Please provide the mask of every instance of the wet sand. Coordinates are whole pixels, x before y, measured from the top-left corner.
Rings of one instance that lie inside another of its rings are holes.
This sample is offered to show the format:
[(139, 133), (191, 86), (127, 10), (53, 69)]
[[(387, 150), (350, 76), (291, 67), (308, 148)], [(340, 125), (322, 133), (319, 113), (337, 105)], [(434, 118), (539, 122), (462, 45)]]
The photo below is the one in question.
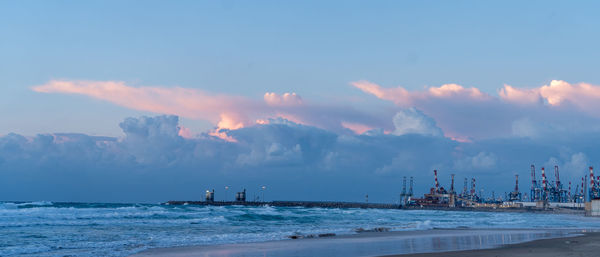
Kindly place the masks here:
[(445, 252), (414, 254), (390, 255), (384, 257), (476, 257), (560, 257), (567, 256), (590, 257), (600, 256), (600, 232), (590, 232), (580, 236), (564, 238), (544, 239), (523, 243), (503, 246), (499, 248), (491, 249)]
[[(567, 230), (547, 229), (543, 230), (521, 229), (434, 229), (421, 231), (373, 232), (322, 238), (313, 238), (252, 243), (199, 246), (160, 248), (151, 249), (132, 255), (137, 257), (148, 256), (165, 256), (169, 257), (192, 256), (225, 256), (229, 257), (248, 256), (269, 256), (292, 257), (300, 256), (329, 257), (396, 256), (486, 256), (481, 251), (492, 251), (490, 256), (514, 256), (509, 248), (505, 247), (491, 250), (483, 250), (465, 251), (463, 250), (485, 249), (549, 238), (562, 238), (550, 240), (562, 240), (560, 244), (571, 245), (564, 242), (571, 240), (563, 237), (573, 236), (574, 230)], [(537, 254), (537, 252), (528, 252), (529, 248), (524, 248), (520, 245), (515, 245), (517, 251)], [(536, 241), (533, 248), (542, 246), (544, 241)], [(498, 255), (497, 251), (504, 251), (504, 255)], [(426, 253), (435, 252), (429, 255), (416, 253)], [(584, 242), (579, 239), (572, 239), (578, 242)], [(540, 255), (522, 255), (526, 256), (542, 256)], [(596, 248), (597, 253), (600, 248)]]

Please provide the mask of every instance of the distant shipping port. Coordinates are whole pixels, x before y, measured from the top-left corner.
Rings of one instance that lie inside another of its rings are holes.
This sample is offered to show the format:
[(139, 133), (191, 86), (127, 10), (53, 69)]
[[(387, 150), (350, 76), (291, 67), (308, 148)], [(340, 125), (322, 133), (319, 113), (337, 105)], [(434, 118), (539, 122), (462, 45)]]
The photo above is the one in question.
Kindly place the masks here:
[[(546, 174), (545, 168), (541, 167), (541, 180), (536, 179), (536, 171), (535, 166), (531, 164), (531, 186), (529, 192), (522, 193), (519, 188), (519, 176), (515, 174), (515, 187), (503, 197), (495, 197), (494, 192), (490, 198), (483, 198), (483, 192), (478, 194), (476, 187), (476, 178), (464, 179), (462, 192), (458, 193), (455, 189), (455, 174), (450, 174), (451, 182), (448, 190), (439, 184), (437, 170), (433, 170), (434, 185), (429, 192), (418, 198), (413, 194), (414, 178), (410, 177), (407, 189), (407, 178), (403, 176), (402, 187), (399, 202), (394, 204), (386, 203), (369, 203), (367, 194), (364, 202), (298, 201), (271, 201), (267, 202), (258, 200), (246, 201), (246, 190), (235, 193), (235, 201), (214, 201), (215, 190), (207, 190), (204, 201), (169, 201), (163, 204), (170, 205), (199, 205), (222, 206), (242, 205), (247, 206), (261, 206), (266, 205), (280, 207), (360, 208), (395, 209), (426, 209), (449, 210), (478, 211), (521, 211), (567, 213), (578, 213), (590, 216), (600, 216), (600, 176), (595, 177), (593, 167), (589, 167), (589, 183), (588, 176), (581, 177), (581, 184), (577, 183), (574, 192), (570, 181), (566, 187), (560, 180), (559, 167), (555, 165), (554, 170), (555, 181), (550, 182)], [(265, 186), (261, 188), (264, 192)]]

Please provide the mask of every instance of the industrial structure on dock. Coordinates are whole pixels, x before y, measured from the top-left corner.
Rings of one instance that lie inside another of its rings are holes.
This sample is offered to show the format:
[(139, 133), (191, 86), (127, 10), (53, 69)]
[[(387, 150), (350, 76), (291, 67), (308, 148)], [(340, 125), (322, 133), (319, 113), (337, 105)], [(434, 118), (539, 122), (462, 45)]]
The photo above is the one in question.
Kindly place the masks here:
[(589, 188), (587, 182), (588, 175), (581, 178), (581, 185), (577, 184), (574, 191), (572, 191), (572, 183), (568, 181), (568, 187), (560, 181), (559, 166), (554, 166), (554, 180), (550, 181), (547, 176), (545, 168), (541, 167), (541, 180), (536, 179), (536, 170), (534, 165), (530, 165), (531, 179), (531, 187), (529, 192), (522, 193), (519, 188), (519, 175), (515, 175), (515, 185), (513, 190), (505, 194), (505, 197), (498, 197), (497, 199), (492, 191), (492, 197), (486, 198), (483, 195), (483, 190), (478, 194), (476, 187), (476, 178), (470, 178), (470, 188), (468, 188), (469, 179), (464, 177), (464, 185), (461, 193), (455, 191), (455, 174), (450, 174), (451, 182), (449, 190), (440, 185), (438, 178), (438, 170), (433, 170), (434, 179), (433, 184), (428, 193), (424, 194), (422, 198), (413, 198), (413, 179), (411, 176), (409, 193), (406, 193), (406, 177), (404, 177), (401, 198), (401, 205), (405, 207), (415, 206), (426, 207), (496, 207), (500, 208), (517, 207), (530, 207), (547, 208), (552, 207), (575, 208), (583, 208), (585, 203), (598, 200), (598, 211), (600, 215), (600, 176), (594, 177), (593, 167), (589, 167)]
[[(510, 208), (524, 208), (547, 209), (556, 208), (585, 209), (587, 215), (600, 216), (600, 176), (595, 177), (593, 167), (589, 167), (589, 176), (581, 177), (581, 183), (574, 183), (563, 184), (560, 179), (559, 167), (554, 165), (554, 180), (550, 181), (543, 166), (541, 170), (541, 179), (537, 179), (535, 165), (530, 165), (531, 185), (528, 192), (521, 192), (519, 185), (519, 175), (515, 175), (514, 189), (497, 198), (492, 190), (491, 197), (485, 198), (482, 188), (478, 194), (475, 178), (464, 178), (462, 192), (457, 192), (455, 185), (455, 174), (450, 174), (451, 183), (447, 188), (440, 185), (438, 178), (438, 170), (433, 170), (433, 187), (420, 198), (414, 196), (414, 178), (410, 177), (408, 184), (407, 177), (403, 177), (399, 203), (394, 206), (394, 204), (369, 204), (367, 199), (365, 203), (325, 202), (295, 202), (277, 201), (268, 203), (280, 206), (314, 206), (327, 207), (392, 208)], [(264, 204), (264, 191), (266, 187), (262, 185), (263, 195), (262, 201), (255, 199), (247, 203), (245, 190), (235, 193), (235, 200), (230, 202), (215, 202), (215, 190), (206, 190), (205, 202), (191, 202), (196, 204), (215, 205), (231, 205), (235, 204), (252, 205)], [(186, 203), (181, 201), (171, 201), (175, 204)], [(571, 185), (575, 185), (574, 192)]]

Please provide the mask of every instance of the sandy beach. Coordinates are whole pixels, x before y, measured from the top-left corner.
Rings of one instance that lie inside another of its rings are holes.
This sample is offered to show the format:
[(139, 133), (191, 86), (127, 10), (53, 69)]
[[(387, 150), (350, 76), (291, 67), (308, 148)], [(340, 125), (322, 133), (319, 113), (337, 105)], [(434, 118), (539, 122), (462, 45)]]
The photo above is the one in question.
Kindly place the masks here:
[(544, 239), (517, 244), (503, 246), (498, 248), (490, 249), (432, 253), (412, 254), (390, 255), (384, 257), (391, 257), (395, 256), (402, 257), (477, 257), (542, 257), (561, 257), (566, 256), (591, 257), (600, 256), (600, 232), (589, 232), (582, 235), (573, 237), (563, 238)]
[(575, 248), (583, 254), (573, 256), (593, 256), (585, 253), (591, 253), (600, 248), (600, 243), (593, 242), (600, 237), (600, 233), (591, 233), (583, 235), (582, 231), (553, 229), (536, 230), (532, 229), (433, 229), (434, 230), (386, 232), (372, 232), (330, 237), (235, 244), (162, 248), (150, 249), (131, 256), (162, 256), (174, 257), (187, 256), (209, 256), (213, 257), (222, 256), (234, 257), (239, 256), (279, 256), (284, 257), (307, 256), (345, 257), (374, 256), (540, 256), (548, 251), (559, 255), (546, 255), (550, 256), (565, 256)]

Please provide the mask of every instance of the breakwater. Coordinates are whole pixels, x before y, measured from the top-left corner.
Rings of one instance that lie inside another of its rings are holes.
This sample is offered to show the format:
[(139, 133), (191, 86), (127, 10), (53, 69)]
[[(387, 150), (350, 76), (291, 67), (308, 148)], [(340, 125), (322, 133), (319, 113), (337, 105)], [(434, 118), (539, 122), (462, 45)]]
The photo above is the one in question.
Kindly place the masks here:
[(260, 202), (220, 201), (209, 202), (205, 201), (167, 201), (165, 205), (193, 205), (216, 206), (231, 206), (235, 205), (244, 206), (263, 206), (265, 205), (277, 207), (294, 207), (317, 208), (351, 208), (374, 209), (401, 209), (400, 205), (396, 204), (376, 203), (339, 202), (331, 202), (309, 201), (278, 201)]
[(165, 205), (189, 205), (212, 206), (262, 206), (285, 207), (323, 208), (349, 208), (372, 209), (394, 209), (417, 210), (431, 210), (454, 211), (469, 211), (492, 212), (532, 212), (543, 213), (566, 214), (584, 214), (583, 209), (561, 208), (553, 208), (549, 209), (532, 207), (502, 208), (482, 207), (457, 207), (429, 206), (402, 206), (397, 204), (383, 203), (369, 203), (347, 202), (297, 201), (274, 201), (264, 202), (248, 201), (244, 202), (238, 201), (215, 201), (211, 202), (203, 201), (169, 201), (162, 204)]

